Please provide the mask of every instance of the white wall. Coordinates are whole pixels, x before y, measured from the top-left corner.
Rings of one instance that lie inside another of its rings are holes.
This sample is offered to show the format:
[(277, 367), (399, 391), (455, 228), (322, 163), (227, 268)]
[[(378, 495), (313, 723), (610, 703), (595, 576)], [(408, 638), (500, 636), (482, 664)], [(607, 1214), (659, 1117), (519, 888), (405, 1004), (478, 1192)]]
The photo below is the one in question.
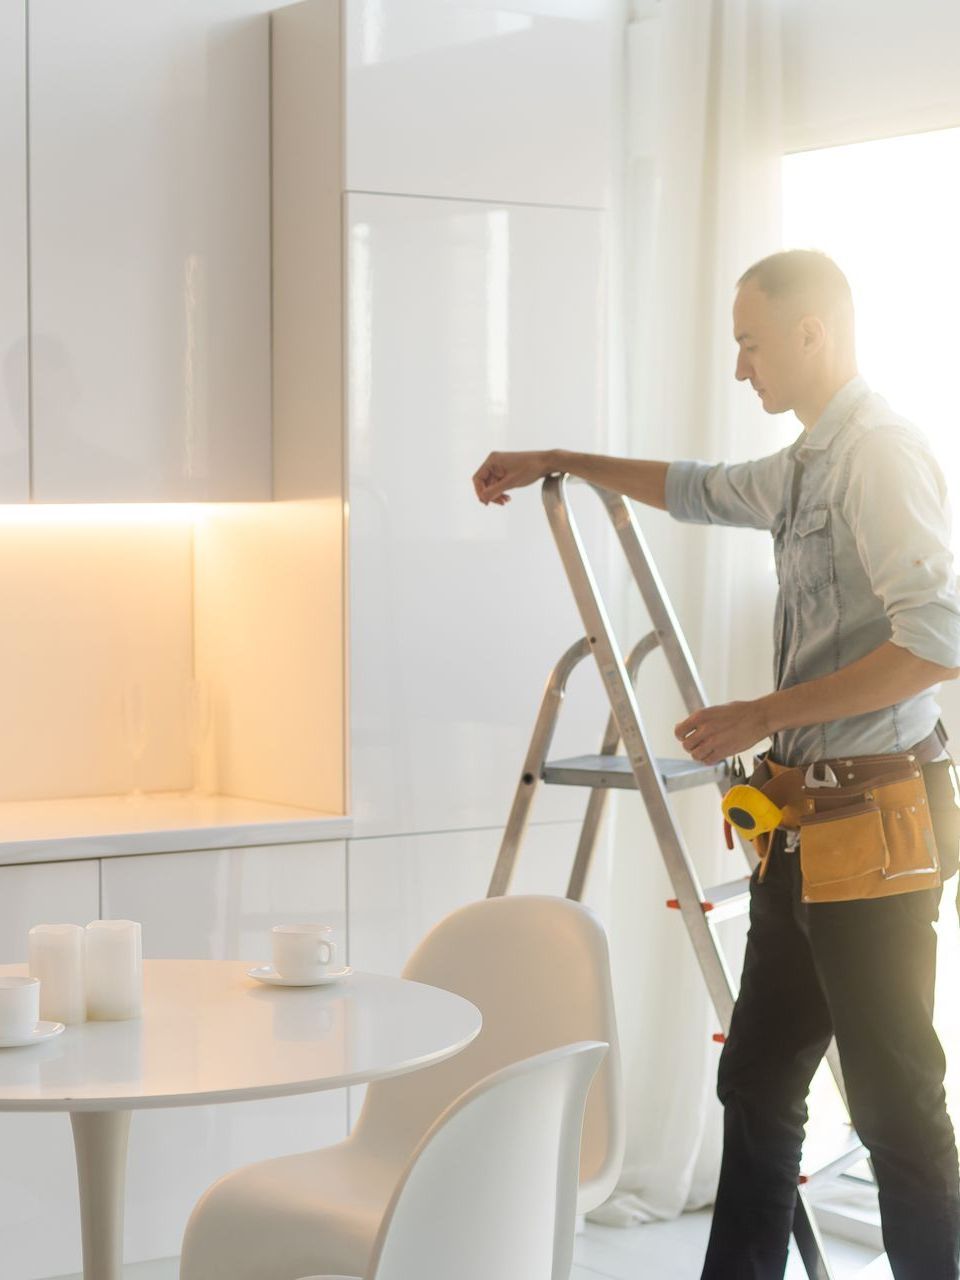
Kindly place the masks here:
[(791, 151), (960, 125), (960, 5), (941, 0), (784, 0), (783, 60), (785, 148)]

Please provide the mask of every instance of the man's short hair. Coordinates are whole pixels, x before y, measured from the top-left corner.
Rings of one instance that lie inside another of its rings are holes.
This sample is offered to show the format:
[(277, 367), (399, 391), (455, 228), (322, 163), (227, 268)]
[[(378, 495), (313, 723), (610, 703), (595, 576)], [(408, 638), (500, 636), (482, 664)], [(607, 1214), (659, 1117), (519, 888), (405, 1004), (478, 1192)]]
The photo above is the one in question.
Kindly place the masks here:
[(820, 250), (793, 249), (775, 253), (755, 263), (745, 271), (738, 281), (738, 289), (750, 281), (771, 298), (788, 304), (795, 303), (799, 309), (827, 313), (852, 325), (853, 315), (852, 293), (846, 276), (832, 259)]

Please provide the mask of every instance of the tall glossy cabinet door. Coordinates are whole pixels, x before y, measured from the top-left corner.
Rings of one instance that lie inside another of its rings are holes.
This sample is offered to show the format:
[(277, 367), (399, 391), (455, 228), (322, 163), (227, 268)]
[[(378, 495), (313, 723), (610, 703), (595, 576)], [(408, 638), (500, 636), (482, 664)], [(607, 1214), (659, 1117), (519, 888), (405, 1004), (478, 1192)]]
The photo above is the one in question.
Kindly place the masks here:
[(26, 49), (26, 0), (1, 0), (0, 5), (0, 355), (3, 367), (0, 382), (0, 502), (20, 502), (29, 499), (28, 332), (27, 274)]
[(170, 0), (146, 4), (117, 0), (30, 0), (29, 11), (34, 450), (34, 499), (45, 502), (267, 499), (270, 495), (269, 0)]
[[(605, 438), (604, 217), (602, 212), (368, 195), (348, 196), (351, 705), (352, 811), (355, 835), (370, 836), (502, 825), (519, 777), (546, 677), (562, 652), (583, 634), (536, 487), (518, 492), (509, 506), (481, 506), (470, 478), (489, 450), (561, 447), (600, 452)], [(576, 673), (555, 744), (569, 755), (598, 749), (605, 705), (594, 670)], [(569, 819), (581, 816), (582, 794), (554, 787), (538, 797), (536, 819)], [(603, 515), (597, 501), (586, 526)]]
[(608, 204), (617, 70), (625, 21), (623, 0), (540, 0), (506, 4), (495, 0), (341, 0), (345, 19), (347, 148), (347, 189), (600, 208)]

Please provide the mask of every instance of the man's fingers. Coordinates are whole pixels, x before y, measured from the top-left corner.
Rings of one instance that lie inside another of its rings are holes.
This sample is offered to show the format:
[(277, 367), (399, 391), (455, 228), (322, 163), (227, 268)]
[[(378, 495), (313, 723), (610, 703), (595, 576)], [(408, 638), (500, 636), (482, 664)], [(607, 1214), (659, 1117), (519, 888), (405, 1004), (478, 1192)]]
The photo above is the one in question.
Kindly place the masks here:
[(695, 713), (679, 723), (675, 727), (675, 736), (680, 740), (686, 738), (689, 734), (697, 729), (699, 723), (697, 713)]
[(474, 476), (474, 486), (477, 497), (484, 502), (496, 501), (502, 496), (507, 478), (506, 470), (502, 467), (489, 466), (485, 465)]

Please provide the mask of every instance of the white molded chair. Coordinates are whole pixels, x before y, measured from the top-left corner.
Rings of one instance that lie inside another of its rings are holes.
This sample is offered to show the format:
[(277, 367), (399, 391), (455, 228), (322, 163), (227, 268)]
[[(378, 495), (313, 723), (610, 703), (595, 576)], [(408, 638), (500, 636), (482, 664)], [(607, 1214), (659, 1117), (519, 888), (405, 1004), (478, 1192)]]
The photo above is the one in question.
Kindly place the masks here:
[(364, 1277), (312, 1276), (303, 1280), (568, 1280), (572, 1266), (577, 1194), (578, 1153), (587, 1090), (608, 1046), (588, 1042), (557, 1049), (502, 1069), (472, 1087), (439, 1117), (410, 1159), (384, 1215)]
[(228, 1174), (208, 1189), (192, 1212), (183, 1240), (180, 1280), (295, 1280), (309, 1270), (363, 1276), (388, 1203), (412, 1154), (440, 1113), (475, 1083), (508, 1065), (563, 1045), (587, 1040), (608, 1042), (610, 1050), (590, 1089), (584, 1122), (577, 1212), (583, 1214), (603, 1202), (614, 1188), (622, 1163), (624, 1144), (623, 1094), (606, 936), (597, 916), (581, 904), (555, 896), (519, 896), (484, 899), (453, 912), (425, 937), (407, 963), (402, 976), (459, 993), (481, 1009), (484, 1029), (469, 1047), (438, 1065), (370, 1085), (356, 1127), (346, 1140), (331, 1147), (259, 1162)]

